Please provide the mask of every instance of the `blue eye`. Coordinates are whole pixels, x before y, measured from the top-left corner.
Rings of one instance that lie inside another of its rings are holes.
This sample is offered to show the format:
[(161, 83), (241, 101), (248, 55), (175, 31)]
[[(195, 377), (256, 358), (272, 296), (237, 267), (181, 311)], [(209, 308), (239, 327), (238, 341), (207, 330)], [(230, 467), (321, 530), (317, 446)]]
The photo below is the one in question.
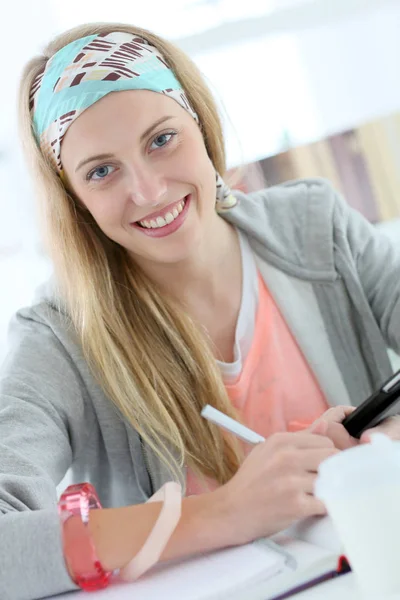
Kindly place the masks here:
[(113, 167), (109, 165), (106, 165), (95, 168), (88, 174), (88, 179), (91, 180), (100, 180), (106, 178), (112, 171)]
[(167, 133), (161, 134), (156, 137), (153, 141), (151, 145), (151, 147), (155, 144), (157, 149), (167, 145), (176, 134), (175, 132), (169, 132)]

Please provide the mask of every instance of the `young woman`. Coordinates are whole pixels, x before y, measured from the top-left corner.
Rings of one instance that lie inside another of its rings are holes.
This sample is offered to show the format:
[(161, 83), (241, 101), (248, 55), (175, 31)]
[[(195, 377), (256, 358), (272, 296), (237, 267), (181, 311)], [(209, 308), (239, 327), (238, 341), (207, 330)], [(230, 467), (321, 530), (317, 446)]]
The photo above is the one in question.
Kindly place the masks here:
[[(230, 190), (222, 178), (225, 170), (223, 135), (215, 104), (194, 64), (180, 50), (149, 32), (125, 25), (84, 25), (60, 36), (28, 64), (22, 78), (20, 101), (22, 137), (43, 209), (47, 245), (54, 264), (54, 276), (31, 307), (18, 311), (10, 329), (10, 351), (3, 366), (0, 387), (0, 597), (4, 600), (27, 600), (82, 587), (106, 585), (113, 570), (121, 568), (124, 578), (136, 577), (156, 561), (237, 544), (277, 532), (298, 519), (326, 512), (312, 493), (319, 463), (333, 454), (354, 444), (340, 423), (342, 419), (391, 373), (386, 346), (400, 349), (399, 251), (347, 205), (324, 180), (297, 181), (248, 195)], [(200, 418), (201, 408), (208, 403), (238, 419), (268, 438), (252, 450)], [(104, 508), (90, 511), (85, 525), (76, 506), (79, 497), (92, 506), (94, 490), (85, 485), (66, 493), (57, 511), (56, 487), (71, 467), (75, 483), (91, 481)], [(397, 418), (380, 426), (395, 439), (399, 432)], [(180, 482), (183, 497), (181, 505), (176, 486), (162, 487), (169, 481)], [(161, 488), (160, 501), (145, 502)]]

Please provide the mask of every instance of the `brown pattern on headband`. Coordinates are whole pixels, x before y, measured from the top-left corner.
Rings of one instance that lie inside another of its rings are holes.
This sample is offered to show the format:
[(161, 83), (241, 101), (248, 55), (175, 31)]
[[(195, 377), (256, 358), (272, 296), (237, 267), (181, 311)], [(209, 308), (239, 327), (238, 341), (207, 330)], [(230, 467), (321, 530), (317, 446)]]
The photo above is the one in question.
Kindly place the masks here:
[(169, 68), (168, 64), (166, 62), (162, 57), (158, 56), (157, 55), (157, 59), (167, 68)]
[(38, 74), (35, 78), (32, 85), (29, 96), (29, 110), (32, 111), (34, 110), (35, 106), (36, 95), (40, 88), (41, 84), (44, 75), (45, 69), (45, 65), (43, 68)]

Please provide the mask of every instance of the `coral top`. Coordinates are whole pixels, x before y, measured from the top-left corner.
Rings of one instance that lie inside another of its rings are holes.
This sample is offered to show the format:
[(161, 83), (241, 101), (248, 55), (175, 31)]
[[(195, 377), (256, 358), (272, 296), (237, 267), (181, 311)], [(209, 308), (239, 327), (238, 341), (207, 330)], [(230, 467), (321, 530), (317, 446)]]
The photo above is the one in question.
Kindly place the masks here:
[[(328, 406), (316, 379), (261, 276), (258, 273), (258, 287), (259, 293), (256, 323), (253, 340), (239, 377), (234, 383), (226, 384), (226, 389), (232, 403), (237, 410), (243, 423), (266, 438), (276, 432), (301, 430), (309, 425), (326, 410)], [(208, 481), (206, 486), (201, 482), (188, 469), (187, 478), (187, 496), (200, 493), (216, 487), (215, 482)]]

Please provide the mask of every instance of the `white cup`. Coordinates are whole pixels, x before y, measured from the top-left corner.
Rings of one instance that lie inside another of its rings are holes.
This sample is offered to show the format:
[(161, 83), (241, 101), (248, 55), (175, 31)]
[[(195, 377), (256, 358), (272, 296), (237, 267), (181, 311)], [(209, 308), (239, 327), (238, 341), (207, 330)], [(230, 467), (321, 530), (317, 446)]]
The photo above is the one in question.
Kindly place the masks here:
[(400, 442), (393, 442), (386, 436), (378, 433), (371, 436), (371, 444), (363, 444), (340, 453), (324, 461), (320, 466), (315, 488), (315, 495), (323, 501), (336, 529), (355, 576), (356, 583), (364, 598), (380, 599), (392, 594), (400, 596)]

